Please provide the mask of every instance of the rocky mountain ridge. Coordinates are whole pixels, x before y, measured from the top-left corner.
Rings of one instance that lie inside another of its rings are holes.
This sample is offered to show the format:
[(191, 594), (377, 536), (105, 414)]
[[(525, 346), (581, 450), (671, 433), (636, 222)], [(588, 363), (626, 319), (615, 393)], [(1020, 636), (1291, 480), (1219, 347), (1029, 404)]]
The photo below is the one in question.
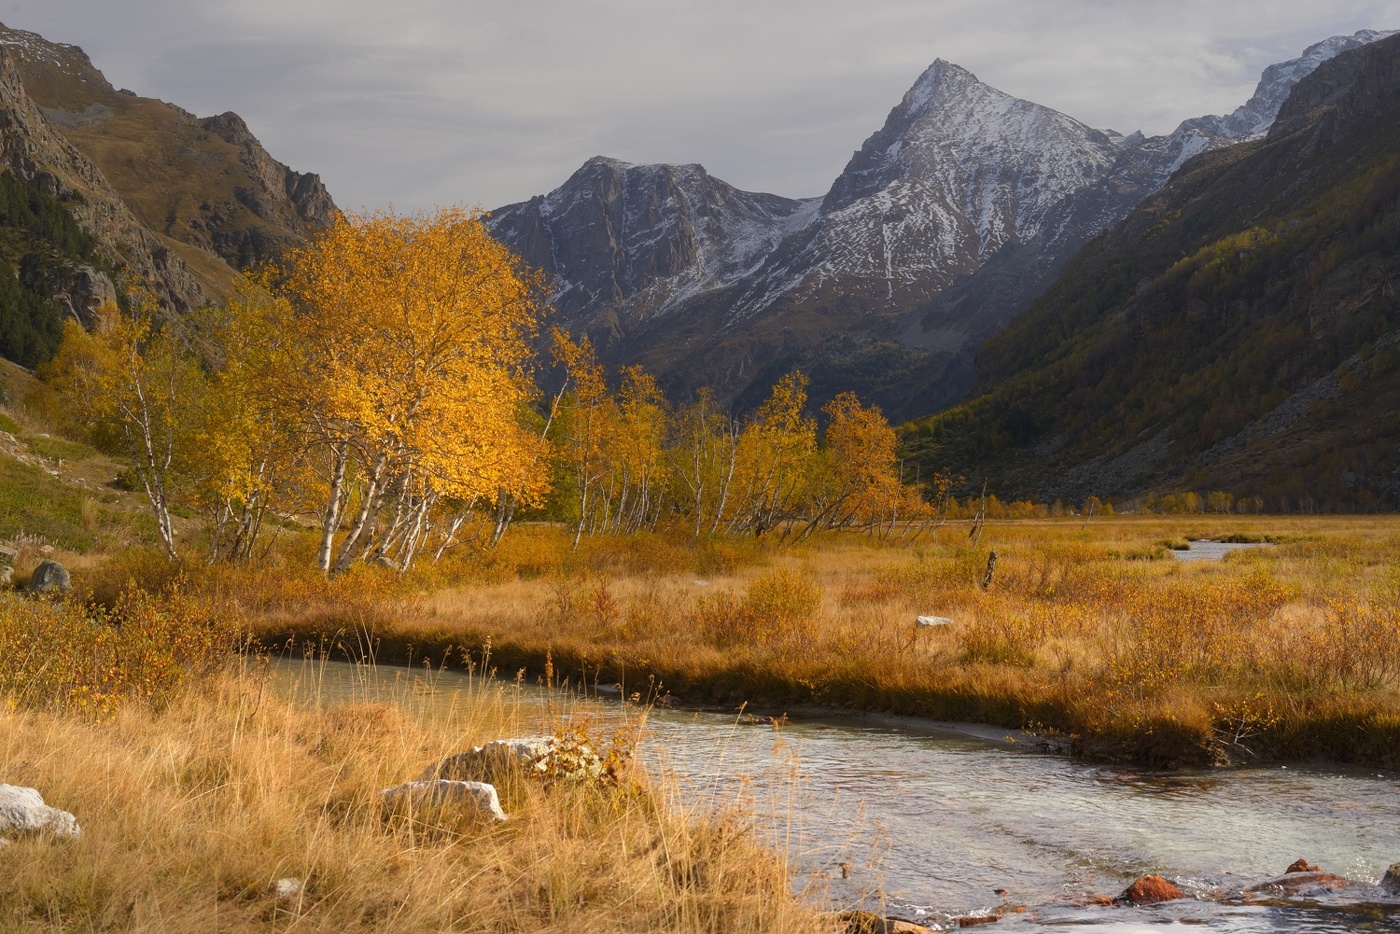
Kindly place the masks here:
[[(96, 165), (55, 129), (27, 93), (10, 46), (0, 42), (0, 164), (46, 196), (64, 203), (82, 228), (105, 247), (106, 260), (153, 284), (172, 311), (185, 311), (206, 303), (210, 295), (189, 266), (135, 217)], [(112, 287), (108, 275), (90, 267), (75, 269), (75, 278), (99, 283), (91, 294), (76, 298), (85, 310), (93, 298), (100, 299)]]
[(1156, 492), (1216, 490), (1260, 500), (1268, 510), (1394, 510), (1400, 500), (1400, 300), (1400, 35), (1390, 35), (1333, 56), (1297, 82), (1265, 136), (1194, 158), (1113, 230), (1081, 250), (1050, 289), (980, 350), (973, 394), (965, 403), (910, 427), (904, 440), (911, 457), (971, 476), (987, 477), (1001, 495), (1042, 499), (1135, 496)]
[[(1041, 293), (1077, 249), (1117, 222), (1195, 155), (1257, 135), (1300, 78), (1337, 53), (1389, 34), (1366, 31), (1314, 44), (1300, 58), (1267, 68), (1252, 99), (1229, 116), (1189, 119), (1167, 136), (1120, 135), (1096, 130), (1058, 112), (998, 91), (957, 65), (938, 60), (924, 72), (820, 199), (794, 200), (736, 190), (695, 166), (634, 166), (597, 157), (551, 194), (492, 211), (492, 228), (501, 240), (554, 277), (565, 324), (591, 334), (608, 359), (644, 363), (680, 394), (705, 383), (742, 402), (759, 396), (784, 368), (800, 365), (813, 372), (815, 393), (850, 387), (905, 418), (957, 401), (970, 385), (974, 350)], [(705, 180), (681, 197), (680, 177)]]
[(27, 287), (40, 288), (51, 305), (81, 318), (115, 293), (113, 280), (129, 275), (149, 285), (164, 308), (177, 314), (219, 300), (239, 270), (254, 266), (327, 224), (338, 210), (317, 176), (295, 172), (269, 155), (235, 113), (201, 119), (176, 106), (113, 87), (79, 47), (48, 41), (37, 34), (0, 25), (0, 123), (4, 126), (0, 163), (45, 197), (60, 201), (99, 246), (96, 265), (31, 253), (20, 266), (44, 265), (43, 274), (21, 273)]

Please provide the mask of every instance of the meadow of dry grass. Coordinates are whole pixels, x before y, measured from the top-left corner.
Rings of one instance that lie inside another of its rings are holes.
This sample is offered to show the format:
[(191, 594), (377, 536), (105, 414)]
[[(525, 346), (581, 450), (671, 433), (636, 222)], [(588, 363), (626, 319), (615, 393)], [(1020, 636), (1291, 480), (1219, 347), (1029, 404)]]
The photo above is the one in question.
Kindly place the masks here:
[[(0, 926), (6, 929), (611, 930), (821, 930), (833, 924), (792, 893), (786, 854), (765, 849), (743, 814), (688, 811), (668, 787), (639, 773), (620, 787), (519, 782), (502, 786), (510, 822), (488, 826), (445, 812), (409, 819), (380, 810), (377, 791), (414, 777), (442, 756), (522, 729), (491, 679), (448, 720), (415, 717), (411, 702), (328, 706), (279, 700), (252, 658), (232, 652), (250, 632), (268, 646), (292, 639), (353, 658), (462, 662), (488, 646), (497, 671), (559, 675), (712, 705), (826, 705), (1036, 728), (1088, 755), (1167, 766), (1308, 758), (1400, 765), (1400, 524), (1395, 518), (1121, 517), (992, 522), (978, 542), (953, 523), (908, 549), (841, 535), (783, 548), (750, 539), (692, 542), (682, 537), (587, 538), (575, 551), (562, 527), (518, 526), (495, 551), (455, 553), (404, 576), (364, 565), (330, 581), (310, 570), (309, 542), (291, 529), (254, 565), (169, 564), (153, 552), (128, 549), (78, 562), (78, 598), (62, 604), (0, 598), (0, 778), (36, 787), (85, 826), (81, 845), (31, 838), (0, 851)], [(1163, 543), (1232, 536), (1276, 543), (1213, 563), (1177, 563)], [(272, 884), (288, 876), (306, 882), (295, 898), (278, 897)], [(953, 626), (918, 630), (915, 615), (950, 616)], [(990, 586), (981, 587), (990, 549), (1000, 556)]]
[[(496, 553), (454, 558), (397, 583), (367, 571), (358, 581), (272, 580), (247, 588), (225, 575), (216, 586), (238, 597), (260, 633), (271, 642), (293, 637), (343, 645), (352, 655), (372, 646), (381, 660), (441, 656), (452, 647), (476, 650), (488, 644), (503, 670), (540, 673), (546, 658), (577, 679), (661, 685), (687, 703), (772, 705), (819, 704), (1044, 729), (1093, 756), (1169, 765), (1302, 757), (1400, 766), (1400, 521), (1391, 518), (1123, 517), (992, 522), (979, 543), (969, 541), (965, 524), (950, 525), (908, 550), (846, 535), (785, 549), (729, 540), (692, 545), (658, 536), (592, 540), (571, 552), (564, 531), (545, 527), (515, 529)], [(1222, 562), (1176, 562), (1163, 543), (1228, 536), (1272, 540), (1275, 546), (1231, 555)], [(924, 614), (952, 617), (954, 626), (918, 631), (913, 618)], [(980, 587), (992, 548), (1000, 555), (991, 587)]]
[[(488, 682), (462, 701), (457, 716), (416, 717), (410, 702), (325, 705), (280, 700), (252, 660), (164, 704), (122, 703), (97, 720), (71, 705), (12, 709), (0, 716), (0, 774), (6, 782), (40, 787), (49, 803), (75, 813), (84, 829), (79, 843), (32, 836), (0, 850), (0, 928), (7, 930), (237, 931), (258, 929), (324, 931), (672, 931), (697, 932), (825, 930), (831, 923), (791, 895), (785, 858), (762, 847), (741, 815), (687, 812), (666, 786), (636, 772), (622, 787), (518, 781), (500, 785), (509, 822), (490, 825), (449, 809), (412, 815), (384, 813), (377, 792), (414, 777), (443, 756), (520, 729), (518, 710), (498, 685)], [(278, 897), (276, 879), (300, 879), (304, 888), (290, 897)]]

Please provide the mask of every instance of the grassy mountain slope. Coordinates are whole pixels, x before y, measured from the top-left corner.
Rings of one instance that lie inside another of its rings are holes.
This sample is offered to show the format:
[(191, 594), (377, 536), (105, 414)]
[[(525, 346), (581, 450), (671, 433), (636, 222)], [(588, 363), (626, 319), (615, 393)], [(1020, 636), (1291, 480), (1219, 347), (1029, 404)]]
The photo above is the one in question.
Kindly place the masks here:
[(1048, 293), (979, 352), (973, 397), (966, 403), (905, 428), (906, 447), (916, 458), (972, 477), (987, 475), (1001, 492), (1045, 498), (1124, 495), (1171, 487), (1262, 496), (1270, 508), (1364, 508), (1400, 506), (1400, 148), (1400, 36), (1337, 57), (1298, 84), (1266, 140), (1198, 157), (1122, 224), (1084, 249)]
[[(78, 47), (50, 42), (32, 33), (0, 26), (0, 40), (12, 51), (24, 86), (51, 124), (99, 167), (139, 220), (172, 242), (210, 252), (236, 268), (244, 268), (273, 256), (288, 243), (300, 242), (307, 230), (323, 228), (337, 209), (317, 176), (294, 172), (270, 157), (240, 118), (232, 113), (201, 119), (173, 104), (114, 88)], [(189, 249), (177, 249), (186, 260), (208, 274), (217, 269), (193, 258)]]

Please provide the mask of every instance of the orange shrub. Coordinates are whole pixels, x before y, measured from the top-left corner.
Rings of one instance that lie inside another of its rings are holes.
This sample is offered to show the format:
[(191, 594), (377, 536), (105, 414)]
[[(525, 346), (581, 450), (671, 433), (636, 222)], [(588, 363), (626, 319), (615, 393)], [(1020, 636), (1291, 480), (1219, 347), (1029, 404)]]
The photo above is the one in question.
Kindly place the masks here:
[(161, 707), (198, 678), (212, 674), (226, 662), (237, 642), (234, 627), (207, 606), (182, 595), (157, 595), (132, 588), (121, 595), (110, 609), (63, 602), (0, 600), (0, 689), (10, 707), (70, 708), (102, 718), (124, 702), (135, 700)]

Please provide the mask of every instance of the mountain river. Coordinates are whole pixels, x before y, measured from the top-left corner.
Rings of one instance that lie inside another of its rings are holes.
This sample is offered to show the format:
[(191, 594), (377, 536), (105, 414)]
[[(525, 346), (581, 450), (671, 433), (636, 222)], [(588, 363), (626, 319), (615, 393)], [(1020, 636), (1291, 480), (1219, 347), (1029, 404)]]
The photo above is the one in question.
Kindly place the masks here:
[[(787, 846), (799, 870), (796, 885), (837, 906), (858, 904), (936, 928), (957, 928), (956, 919), (1015, 905), (989, 931), (1017, 932), (1088, 928), (1096, 932), (1400, 932), (1400, 898), (1386, 897), (1375, 884), (1390, 863), (1400, 862), (1400, 774), (1305, 764), (1163, 774), (1088, 763), (1036, 748), (1031, 738), (988, 727), (821, 713), (795, 715), (781, 723), (738, 711), (657, 709), (649, 712), (640, 752), (652, 772), (671, 773), (684, 800), (701, 808), (737, 801), (756, 812), (776, 844)], [(278, 689), (303, 702), (379, 701), (406, 704), (422, 717), (470, 716), (460, 708), (497, 693), (464, 674), (321, 662), (276, 660), (272, 670)], [(614, 697), (564, 697), (533, 687), (498, 682), (522, 734), (541, 732), (552, 718), (586, 716), (595, 724), (620, 723), (640, 711)], [(1300, 856), (1357, 884), (1343, 893), (1247, 901), (1242, 891), (1275, 877)], [(1193, 897), (1150, 907), (1082, 907), (1073, 900), (1091, 894), (1116, 895), (1141, 873), (1162, 873)]]

